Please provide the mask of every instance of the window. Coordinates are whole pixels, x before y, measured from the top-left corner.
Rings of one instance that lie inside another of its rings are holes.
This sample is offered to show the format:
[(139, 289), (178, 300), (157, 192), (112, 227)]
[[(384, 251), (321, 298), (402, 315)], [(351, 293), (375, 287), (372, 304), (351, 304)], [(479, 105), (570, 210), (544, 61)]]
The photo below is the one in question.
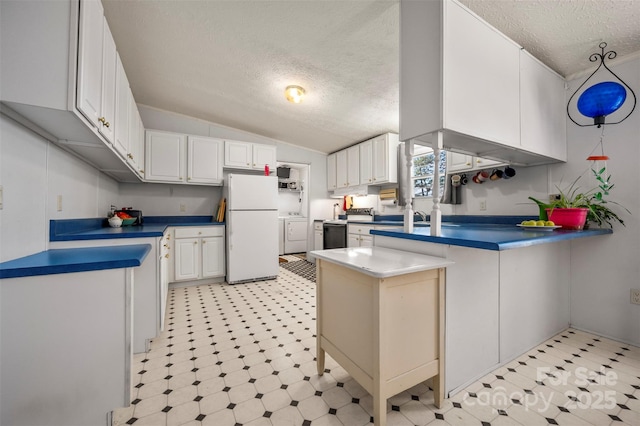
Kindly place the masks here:
[[(411, 174), (413, 183), (415, 197), (433, 197), (433, 191), (435, 164), (435, 156), (431, 148), (415, 145)], [(446, 160), (447, 158), (446, 151), (441, 150), (440, 155), (440, 160), (439, 169), (440, 179), (439, 196), (443, 196), (444, 187), (446, 176)]]

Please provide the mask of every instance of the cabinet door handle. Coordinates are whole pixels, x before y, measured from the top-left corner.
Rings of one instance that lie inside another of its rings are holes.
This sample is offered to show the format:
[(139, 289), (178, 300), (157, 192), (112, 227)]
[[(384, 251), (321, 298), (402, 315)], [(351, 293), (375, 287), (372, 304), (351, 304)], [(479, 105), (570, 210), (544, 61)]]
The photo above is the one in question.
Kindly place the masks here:
[(164, 244), (164, 247), (169, 248), (168, 244)]
[(202, 241), (202, 245), (206, 244), (206, 241)]
[(102, 123), (103, 124), (107, 123), (106, 122), (106, 119), (104, 117), (100, 117), (98, 120), (98, 122)]
[(165, 258), (169, 258), (170, 257), (169, 254), (165, 254)]
[(194, 241), (194, 244), (196, 245), (199, 243), (196, 241)]

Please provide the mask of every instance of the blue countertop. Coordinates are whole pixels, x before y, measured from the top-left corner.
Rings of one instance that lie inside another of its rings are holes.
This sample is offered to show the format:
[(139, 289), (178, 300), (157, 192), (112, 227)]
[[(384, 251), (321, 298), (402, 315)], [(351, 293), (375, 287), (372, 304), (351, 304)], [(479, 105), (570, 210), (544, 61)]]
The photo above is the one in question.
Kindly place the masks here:
[(144, 218), (144, 224), (139, 226), (125, 226), (118, 228), (109, 228), (106, 218), (73, 219), (55, 220), (50, 220), (50, 241), (70, 241), (85, 240), (129, 238), (161, 237), (168, 226), (209, 226), (224, 225), (224, 222), (212, 222), (212, 216), (154, 216)]
[(0, 263), (0, 279), (45, 275), (102, 270), (135, 267), (140, 266), (151, 249), (151, 244), (137, 244), (136, 245), (105, 247), (98, 247), (63, 249), (53, 249), (6, 262)]
[(577, 231), (557, 229), (553, 231), (540, 231), (524, 230), (512, 225), (465, 223), (444, 223), (442, 227), (441, 236), (430, 236), (430, 226), (426, 224), (416, 224), (412, 233), (405, 233), (402, 228), (383, 229), (373, 230), (369, 233), (374, 235), (451, 245), (498, 251), (525, 247), (540, 244), (544, 244), (573, 239), (612, 234), (612, 229), (593, 229)]

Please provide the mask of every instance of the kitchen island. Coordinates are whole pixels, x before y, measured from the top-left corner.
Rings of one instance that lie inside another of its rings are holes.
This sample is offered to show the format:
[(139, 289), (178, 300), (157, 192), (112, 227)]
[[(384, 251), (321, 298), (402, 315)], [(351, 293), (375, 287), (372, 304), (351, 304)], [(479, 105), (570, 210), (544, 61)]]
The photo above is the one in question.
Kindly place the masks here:
[(446, 339), (445, 392), (451, 396), (479, 378), (514, 359), (570, 325), (570, 260), (572, 243), (594, 236), (594, 242), (613, 232), (607, 228), (579, 231), (531, 231), (521, 229), (513, 225), (466, 223), (444, 223), (441, 236), (431, 236), (429, 226), (417, 226), (412, 233), (406, 233), (400, 228), (375, 229), (370, 232), (374, 237), (374, 246), (430, 255), (453, 261), (456, 264), (447, 269), (446, 293)]
[[(316, 298), (317, 302), (317, 368), (319, 376), (324, 373), (325, 351), (329, 353), (355, 380), (373, 396), (374, 424), (380, 426), (386, 425), (386, 402), (388, 398), (432, 377), (435, 405), (440, 407), (444, 396), (444, 294), (445, 268), (454, 263), (445, 259), (374, 247), (362, 247), (316, 251), (311, 253), (317, 260)], [(420, 324), (418, 333), (411, 324)]]

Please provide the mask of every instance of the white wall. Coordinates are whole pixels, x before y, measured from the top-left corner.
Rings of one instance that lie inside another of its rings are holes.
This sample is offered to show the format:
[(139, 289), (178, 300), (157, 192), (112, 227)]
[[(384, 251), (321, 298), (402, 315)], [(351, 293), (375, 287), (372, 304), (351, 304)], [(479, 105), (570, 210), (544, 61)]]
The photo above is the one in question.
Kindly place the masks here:
[[(610, 158), (606, 164), (615, 185), (610, 198), (620, 203), (629, 210), (630, 214), (619, 208), (615, 209), (627, 226), (614, 226), (614, 235), (592, 239), (574, 241), (572, 245), (571, 274), (571, 321), (574, 326), (635, 344), (640, 346), (640, 306), (630, 304), (630, 288), (640, 288), (640, 189), (640, 107), (636, 105), (636, 109), (626, 121), (617, 125), (605, 126), (604, 141), (605, 152)], [(572, 177), (581, 173), (586, 166), (586, 158), (600, 139), (601, 130), (594, 127), (582, 128), (568, 122), (567, 126), (569, 146), (569, 163), (554, 172), (554, 177), (559, 177), (562, 172)], [(640, 58), (611, 68), (635, 91), (636, 96), (640, 96)], [(570, 94), (583, 82), (584, 78), (571, 82)]]
[[(3, 187), (3, 208), (0, 212), (0, 261), (6, 261), (48, 249), (49, 219), (96, 217), (106, 215), (110, 205), (118, 200), (118, 183), (77, 158), (7, 117), (0, 114), (0, 183)], [(62, 195), (62, 212), (57, 209), (57, 196)]]
[(119, 192), (119, 201), (122, 205), (117, 207), (132, 207), (143, 212), (143, 216), (175, 216), (212, 215), (216, 212), (222, 192), (221, 187), (186, 185), (181, 185), (146, 183), (135, 184), (131, 183), (120, 183)]

